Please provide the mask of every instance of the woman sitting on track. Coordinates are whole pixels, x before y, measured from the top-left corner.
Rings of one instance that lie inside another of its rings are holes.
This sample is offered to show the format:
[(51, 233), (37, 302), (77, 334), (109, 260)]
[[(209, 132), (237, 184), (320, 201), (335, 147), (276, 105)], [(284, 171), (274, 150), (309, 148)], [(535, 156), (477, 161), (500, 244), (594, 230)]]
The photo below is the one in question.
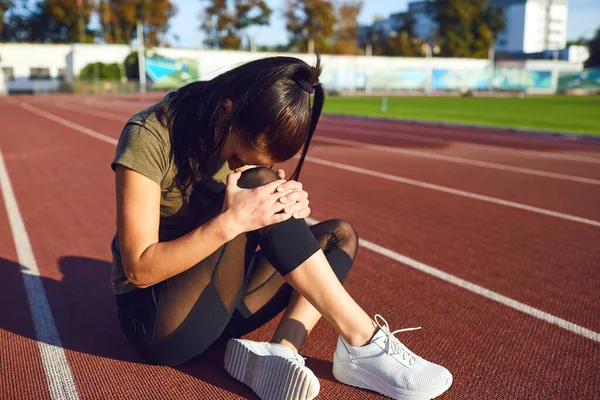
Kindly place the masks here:
[[(220, 337), (236, 338), (257, 328), (287, 309), (270, 343), (233, 339), (228, 342), (224, 363), (227, 372), (253, 389), (263, 399), (313, 399), (319, 392), (319, 382), (297, 353), (322, 314), (340, 334), (333, 362), (334, 377), (344, 383), (377, 391), (393, 398), (430, 399), (446, 391), (453, 380), (447, 369), (419, 358), (394, 337), (384, 319), (377, 315), (374, 322), (341, 286), (355, 260), (359, 238), (349, 223), (334, 219), (308, 227), (304, 219), (310, 214), (308, 195), (297, 180), (324, 103), (324, 91), (318, 80), (320, 73), (319, 59), (314, 69), (298, 58), (274, 57), (248, 63), (205, 82), (195, 82), (167, 95), (162, 101), (130, 118), (121, 135), (112, 167), (116, 171), (117, 233), (112, 243), (113, 260), (112, 279), (121, 325), (130, 343), (152, 364), (179, 365), (202, 353)], [(295, 172), (286, 182), (284, 170), (272, 171), (270, 166), (290, 159), (302, 148), (302, 154)], [(309, 96), (314, 93), (312, 108)]]

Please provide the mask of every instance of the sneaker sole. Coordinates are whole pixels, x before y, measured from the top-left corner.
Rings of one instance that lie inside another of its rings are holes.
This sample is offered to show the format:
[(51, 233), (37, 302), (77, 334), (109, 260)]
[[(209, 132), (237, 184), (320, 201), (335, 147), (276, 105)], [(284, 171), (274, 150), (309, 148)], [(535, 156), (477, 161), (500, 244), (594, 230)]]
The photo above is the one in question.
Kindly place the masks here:
[(226, 371), (234, 378), (248, 386), (263, 400), (312, 400), (317, 396), (319, 388), (312, 382), (314, 378), (299, 365), (283, 357), (269, 355), (265, 356), (256, 354), (242, 342), (232, 338), (227, 345), (224, 361)]
[(340, 368), (342, 362), (338, 360), (334, 360), (333, 373), (334, 377), (339, 381), (345, 384), (363, 389), (371, 390), (396, 400), (426, 400), (433, 399), (447, 391), (452, 384), (453, 379), (451, 375), (445, 386), (440, 388), (424, 392), (417, 392), (400, 389), (389, 384), (374, 374), (367, 370), (358, 366), (352, 364), (343, 366), (345, 368)]

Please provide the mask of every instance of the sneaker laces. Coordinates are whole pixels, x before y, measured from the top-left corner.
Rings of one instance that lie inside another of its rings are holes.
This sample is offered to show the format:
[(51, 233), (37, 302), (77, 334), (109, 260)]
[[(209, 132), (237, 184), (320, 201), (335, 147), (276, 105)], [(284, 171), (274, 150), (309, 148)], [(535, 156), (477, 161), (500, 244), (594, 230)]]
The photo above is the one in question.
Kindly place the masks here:
[[(405, 362), (408, 358), (409, 365), (414, 365), (418, 359), (417, 355), (408, 349), (394, 334), (410, 331), (417, 330), (421, 329), (421, 327), (398, 329), (400, 330), (391, 331), (388, 322), (379, 314), (375, 314), (375, 321), (381, 330), (385, 333), (387, 337), (388, 344), (387, 355), (399, 355)], [(379, 320), (383, 321), (381, 324)]]

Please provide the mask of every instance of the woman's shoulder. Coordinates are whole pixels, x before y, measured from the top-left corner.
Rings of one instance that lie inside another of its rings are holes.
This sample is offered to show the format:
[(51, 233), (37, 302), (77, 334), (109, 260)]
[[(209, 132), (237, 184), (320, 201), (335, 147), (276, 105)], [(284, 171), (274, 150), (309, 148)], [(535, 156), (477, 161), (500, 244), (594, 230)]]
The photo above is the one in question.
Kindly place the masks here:
[(169, 132), (164, 115), (166, 111), (166, 106), (168, 101), (172, 96), (174, 92), (169, 92), (162, 100), (140, 111), (131, 117), (126, 123), (124, 130), (138, 134), (149, 134), (155, 137), (165, 144), (169, 144), (170, 140)]

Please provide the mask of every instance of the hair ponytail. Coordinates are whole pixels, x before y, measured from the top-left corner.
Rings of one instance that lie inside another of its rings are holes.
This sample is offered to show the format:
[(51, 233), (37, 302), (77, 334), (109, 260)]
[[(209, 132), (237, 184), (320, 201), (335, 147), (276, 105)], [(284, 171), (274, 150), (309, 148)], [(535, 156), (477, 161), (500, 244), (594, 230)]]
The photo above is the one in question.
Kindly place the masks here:
[(308, 81), (314, 90), (314, 96), (311, 111), (310, 122), (307, 137), (298, 163), (290, 179), (294, 180), (298, 180), (305, 159), (313, 136), (320, 118), (325, 99), (325, 91), (322, 85), (318, 80), (322, 70), (320, 55), (317, 52), (317, 62), (315, 67), (311, 67), (311, 75)]

